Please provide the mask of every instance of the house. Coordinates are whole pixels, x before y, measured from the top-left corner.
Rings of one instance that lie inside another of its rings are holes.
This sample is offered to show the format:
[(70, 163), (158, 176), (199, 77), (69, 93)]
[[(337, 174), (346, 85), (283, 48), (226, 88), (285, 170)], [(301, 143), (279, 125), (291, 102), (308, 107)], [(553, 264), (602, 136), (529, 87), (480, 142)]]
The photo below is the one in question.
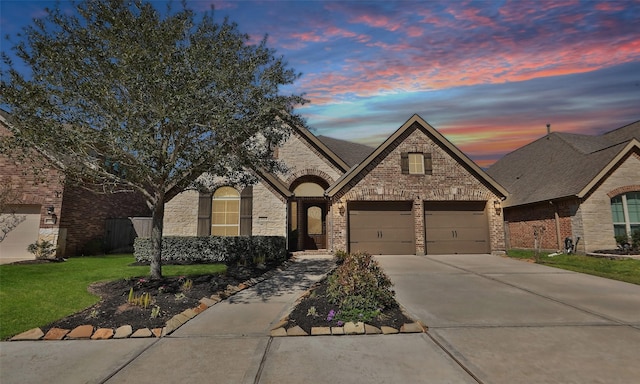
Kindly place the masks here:
[(376, 149), (340, 140), (314, 135), (303, 127), (295, 127), (292, 135), (275, 153), (289, 168), (285, 174), (259, 173), (259, 183), (244, 188), (226, 184), (222, 181), (209, 192), (184, 191), (165, 206), (164, 234), (188, 236), (225, 235), (265, 235), (286, 236), (290, 251), (315, 249), (359, 251), (381, 254), (504, 253), (505, 247), (501, 202), (507, 197), (507, 191), (421, 117), (415, 114)]
[[(0, 263), (34, 259), (34, 255), (27, 251), (27, 246), (39, 240), (47, 240), (53, 244), (59, 257), (98, 253), (104, 251), (105, 241), (109, 234), (106, 226), (109, 220), (127, 218), (131, 216), (149, 216), (149, 210), (139, 195), (126, 193), (114, 195), (96, 194), (78, 186), (66, 183), (62, 172), (47, 162), (44, 157), (34, 150), (30, 160), (36, 164), (37, 173), (33, 172), (33, 164), (22, 163), (16, 160), (0, 154), (0, 191), (2, 195), (0, 202)], [(9, 134), (10, 114), (0, 110), (0, 135)]]
[(550, 132), (545, 136), (506, 155), (488, 169), (487, 173), (509, 191), (509, 196), (503, 204), (508, 248), (540, 248), (550, 250), (564, 250), (564, 240), (570, 238), (579, 252), (615, 249), (616, 245), (615, 235), (628, 235), (640, 228), (640, 121), (633, 123), (597, 136), (556, 132)]

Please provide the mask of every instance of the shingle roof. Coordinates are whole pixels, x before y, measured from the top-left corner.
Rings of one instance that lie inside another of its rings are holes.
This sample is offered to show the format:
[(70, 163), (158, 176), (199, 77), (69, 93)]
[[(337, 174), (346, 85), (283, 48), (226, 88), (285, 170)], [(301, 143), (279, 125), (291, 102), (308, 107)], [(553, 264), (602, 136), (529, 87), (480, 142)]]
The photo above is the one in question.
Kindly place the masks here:
[(367, 157), (375, 149), (366, 145), (320, 135), (316, 137), (321, 141), (347, 164), (351, 167), (359, 163)]
[(640, 136), (640, 121), (598, 136), (553, 132), (506, 155), (487, 170), (489, 174), (506, 188), (511, 193), (503, 206), (513, 206), (574, 196), (582, 197), (593, 183), (603, 177), (605, 171), (632, 147), (638, 147)]

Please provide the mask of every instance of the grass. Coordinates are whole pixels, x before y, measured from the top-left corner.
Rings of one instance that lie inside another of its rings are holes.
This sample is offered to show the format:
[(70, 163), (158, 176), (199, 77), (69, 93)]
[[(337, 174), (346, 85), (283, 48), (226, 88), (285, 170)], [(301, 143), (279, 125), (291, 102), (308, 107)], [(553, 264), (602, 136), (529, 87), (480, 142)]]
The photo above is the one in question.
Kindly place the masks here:
[[(149, 266), (129, 266), (136, 260), (130, 255), (97, 256), (72, 258), (62, 263), (29, 264), (17, 265), (0, 265), (0, 340), (36, 327), (40, 327), (84, 309), (98, 302), (100, 298), (87, 292), (87, 287), (94, 282), (107, 281), (149, 275)], [(199, 265), (167, 265), (162, 267), (163, 276), (173, 276), (221, 273), (227, 269), (224, 264), (201, 264)]]
[[(541, 252), (536, 262), (540, 264), (563, 269), (607, 278), (640, 285), (640, 260), (630, 259), (612, 259), (578, 255), (571, 255), (563, 254), (550, 257), (548, 253)], [(522, 250), (508, 250), (509, 257), (521, 259), (535, 259), (535, 255), (534, 251)]]

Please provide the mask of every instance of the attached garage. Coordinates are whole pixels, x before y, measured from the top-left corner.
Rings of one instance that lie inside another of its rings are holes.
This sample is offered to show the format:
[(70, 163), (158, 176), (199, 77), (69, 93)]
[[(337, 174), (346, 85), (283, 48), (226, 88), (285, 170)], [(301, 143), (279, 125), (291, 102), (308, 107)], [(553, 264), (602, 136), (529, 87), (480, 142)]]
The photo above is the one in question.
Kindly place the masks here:
[(457, 201), (453, 202), (424, 202), (426, 250), (427, 254), (469, 254), (490, 253), (489, 225), (485, 209), (486, 201)]
[(403, 201), (401, 202), (349, 202), (349, 252), (365, 251), (374, 254), (416, 254), (414, 221), (412, 210), (413, 201)]
[(13, 213), (15, 218), (19, 220), (19, 225), (7, 233), (5, 238), (0, 243), (0, 262), (9, 262), (35, 258), (32, 254), (27, 251), (28, 245), (37, 241), (39, 233), (40, 221), (40, 211), (41, 207), (38, 205), (21, 205), (8, 207), (3, 215), (9, 216), (8, 213)]

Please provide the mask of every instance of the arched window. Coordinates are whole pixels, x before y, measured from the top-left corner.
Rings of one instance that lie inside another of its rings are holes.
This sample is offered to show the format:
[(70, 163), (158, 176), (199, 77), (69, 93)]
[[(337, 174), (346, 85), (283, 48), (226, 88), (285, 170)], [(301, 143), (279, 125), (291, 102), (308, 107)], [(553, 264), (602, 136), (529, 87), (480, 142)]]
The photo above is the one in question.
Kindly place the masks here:
[(216, 236), (239, 236), (240, 211), (240, 195), (237, 190), (231, 187), (225, 186), (218, 189), (213, 193), (211, 223), (211, 235)]
[(626, 236), (630, 237), (635, 231), (640, 231), (640, 192), (630, 192), (616, 196), (611, 199), (611, 206), (614, 228), (614, 236)]

